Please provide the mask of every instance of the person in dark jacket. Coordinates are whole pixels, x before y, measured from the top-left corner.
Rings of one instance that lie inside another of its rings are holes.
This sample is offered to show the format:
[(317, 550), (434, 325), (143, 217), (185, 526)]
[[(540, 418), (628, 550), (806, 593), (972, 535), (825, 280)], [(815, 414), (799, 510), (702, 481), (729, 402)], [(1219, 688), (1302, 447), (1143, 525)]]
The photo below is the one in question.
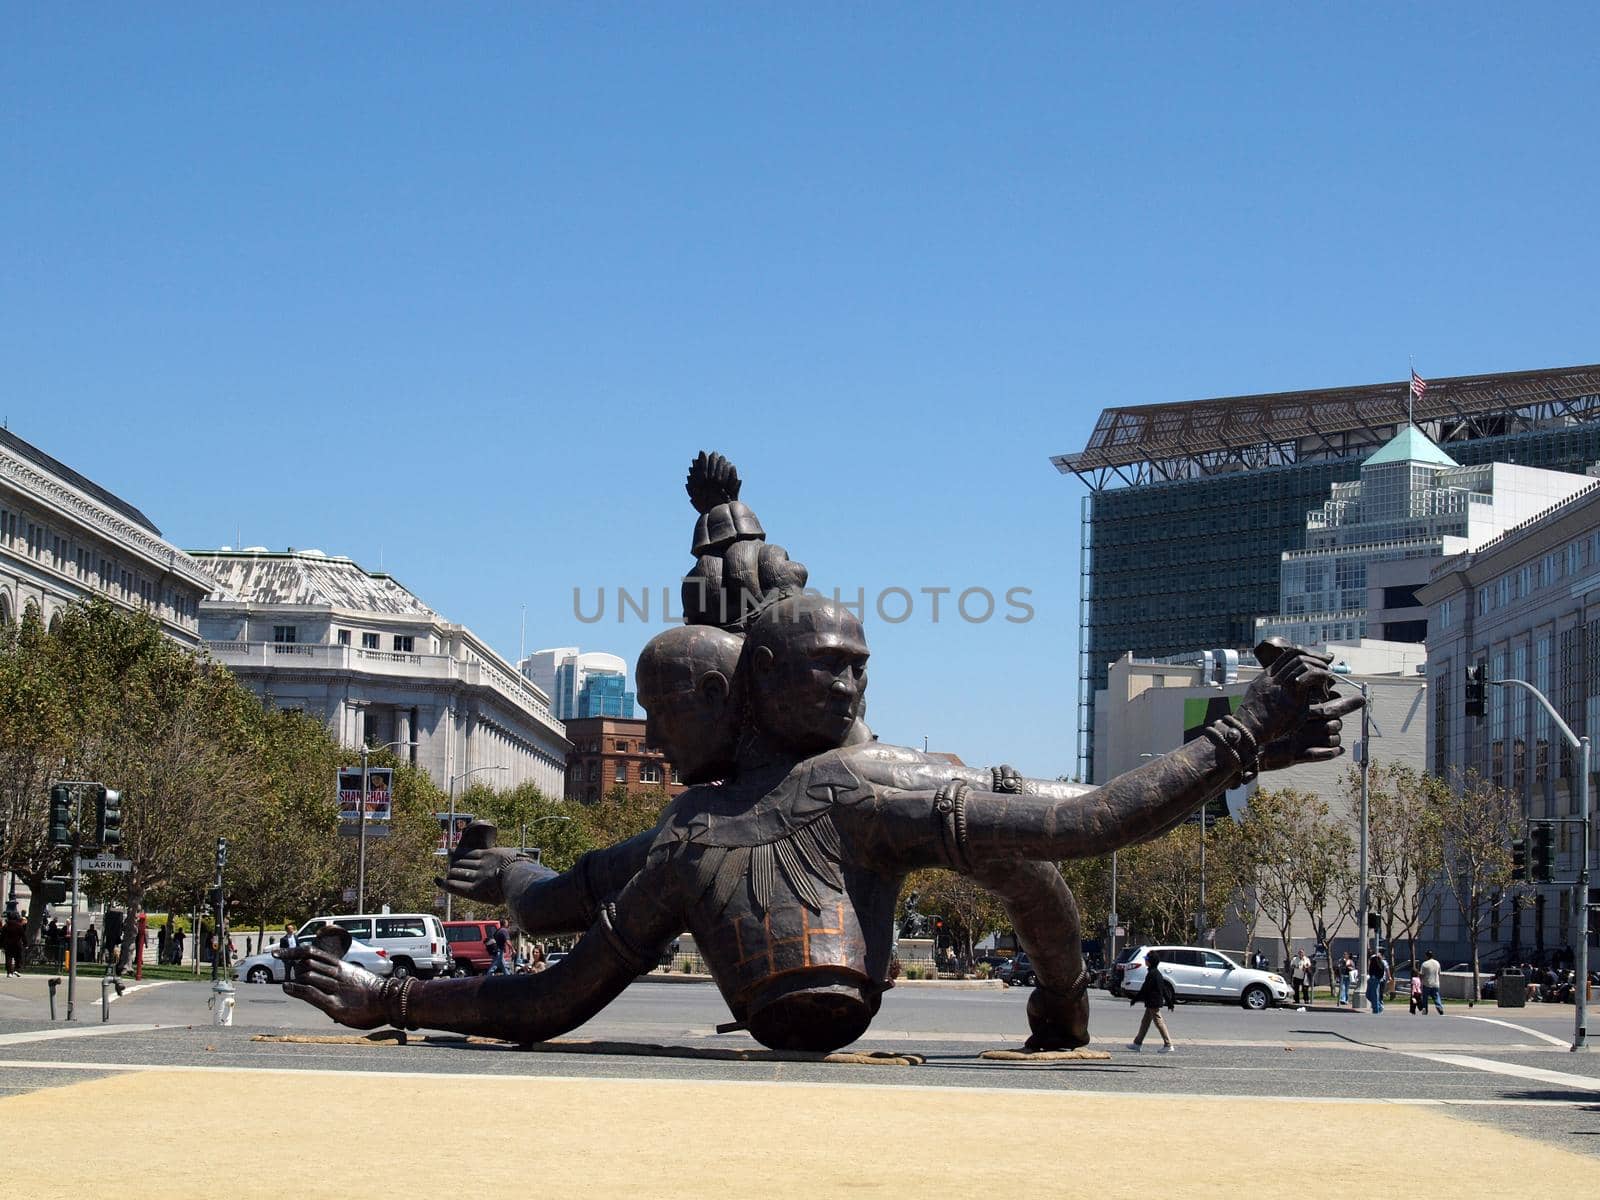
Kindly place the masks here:
[(1145, 1012), (1135, 1039), (1129, 1045), (1129, 1049), (1138, 1052), (1152, 1023), (1163, 1039), (1162, 1053), (1174, 1052), (1175, 1048), (1160, 1010), (1164, 1006), (1170, 1010), (1175, 1009), (1175, 990), (1172, 984), (1157, 968), (1161, 960), (1159, 953), (1153, 952), (1146, 959), (1147, 971), (1143, 983), (1130, 1000), (1130, 1004), (1145, 1004)]

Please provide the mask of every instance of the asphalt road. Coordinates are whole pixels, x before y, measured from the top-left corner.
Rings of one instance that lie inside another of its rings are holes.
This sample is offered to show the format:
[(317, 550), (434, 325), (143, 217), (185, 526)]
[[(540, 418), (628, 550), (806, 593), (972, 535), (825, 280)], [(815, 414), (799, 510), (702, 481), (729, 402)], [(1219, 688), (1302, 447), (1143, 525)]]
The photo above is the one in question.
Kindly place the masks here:
[[(233, 1027), (210, 1025), (208, 983), (167, 983), (136, 989), (112, 1005), (110, 1023), (100, 1024), (97, 986), (80, 990), (79, 1021), (49, 1023), (42, 979), (0, 980), (0, 1097), (108, 1073), (147, 1068), (218, 1067), (502, 1074), (615, 1079), (753, 1079), (861, 1085), (912, 1084), (921, 1087), (1032, 1089), (1193, 1097), (1392, 1101), (1435, 1105), (1450, 1118), (1481, 1123), (1587, 1155), (1600, 1157), (1600, 1053), (1569, 1053), (1573, 1011), (1567, 1007), (1453, 1009), (1447, 1016), (1413, 1016), (1397, 1006), (1380, 1015), (1279, 1009), (1254, 1014), (1229, 1005), (1183, 1005), (1168, 1019), (1180, 1050), (1171, 1055), (1127, 1051), (1139, 1014), (1125, 1002), (1094, 992), (1091, 1030), (1110, 1061), (1025, 1063), (983, 1060), (981, 1050), (1019, 1047), (1026, 1034), (1026, 990), (901, 987), (886, 994), (883, 1010), (857, 1049), (908, 1050), (928, 1057), (921, 1067), (866, 1069), (807, 1062), (761, 1063), (517, 1050), (447, 1039), (413, 1039), (408, 1047), (260, 1042), (254, 1035), (277, 1033), (349, 1033), (273, 986), (239, 985)], [(715, 1034), (728, 1014), (713, 986), (645, 981), (636, 984), (597, 1019), (568, 1037), (696, 1047), (755, 1047), (746, 1034)], [(1264, 1164), (1277, 1151), (1263, 1146)]]

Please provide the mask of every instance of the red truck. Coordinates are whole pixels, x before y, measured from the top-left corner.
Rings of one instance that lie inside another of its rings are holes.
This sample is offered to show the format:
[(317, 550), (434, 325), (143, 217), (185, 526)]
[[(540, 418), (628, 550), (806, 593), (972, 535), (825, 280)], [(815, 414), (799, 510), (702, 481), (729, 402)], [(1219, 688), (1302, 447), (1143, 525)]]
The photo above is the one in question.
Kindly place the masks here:
[(485, 944), (485, 939), (491, 937), (498, 924), (496, 920), (461, 920), (444, 922), (445, 935), (453, 960), (453, 973), (460, 975), (472, 975), (484, 973), (491, 964), (492, 957)]

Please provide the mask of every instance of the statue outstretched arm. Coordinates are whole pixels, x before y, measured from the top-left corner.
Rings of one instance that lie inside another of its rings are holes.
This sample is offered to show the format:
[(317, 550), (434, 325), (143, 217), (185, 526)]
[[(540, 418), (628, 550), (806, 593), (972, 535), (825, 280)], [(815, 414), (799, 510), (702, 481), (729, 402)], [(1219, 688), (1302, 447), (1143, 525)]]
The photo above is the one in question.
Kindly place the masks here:
[(616, 895), (643, 866), (656, 830), (647, 831), (617, 844), (583, 854), (571, 870), (557, 875), (544, 866), (517, 857), (514, 851), (494, 846), (495, 827), (487, 822), (474, 822), (464, 834), (444, 877), (437, 881), (453, 894), (486, 903), (506, 905), (516, 925), (531, 936), (576, 933), (592, 926), (603, 903)]
[(642, 868), (657, 831), (653, 828), (617, 844), (583, 854), (569, 871), (553, 877), (539, 877), (516, 864), (506, 874), (505, 902), (516, 926), (533, 936), (569, 933), (590, 928), (598, 918), (603, 903), (617, 896)]
[(631, 981), (657, 963), (661, 950), (684, 926), (682, 911), (665, 880), (638, 876), (611, 903), (604, 905), (595, 923), (566, 958), (538, 973), (507, 976), (481, 976), (464, 979), (380, 979), (316, 946), (302, 946), (280, 953), (290, 970), (284, 991), (317, 1007), (342, 1024), (367, 1030), (386, 1024), (408, 1029), (427, 1028), (502, 1039), (528, 1044), (560, 1035), (588, 1021), (621, 993)]
[(1237, 713), (1212, 723), (1200, 738), (1084, 794), (1061, 798), (1025, 793), (996, 793), (953, 781), (935, 792), (884, 790), (843, 822), (866, 855), (898, 871), (941, 865), (969, 874), (976, 864), (1013, 859), (1057, 859), (1099, 856), (1158, 834), (1260, 766), (1271, 768), (1297, 761), (1322, 761), (1339, 756), (1340, 718), (1360, 707), (1361, 698), (1329, 699), (1334, 681), (1325, 658), (1297, 649), (1285, 651), (1253, 681)]

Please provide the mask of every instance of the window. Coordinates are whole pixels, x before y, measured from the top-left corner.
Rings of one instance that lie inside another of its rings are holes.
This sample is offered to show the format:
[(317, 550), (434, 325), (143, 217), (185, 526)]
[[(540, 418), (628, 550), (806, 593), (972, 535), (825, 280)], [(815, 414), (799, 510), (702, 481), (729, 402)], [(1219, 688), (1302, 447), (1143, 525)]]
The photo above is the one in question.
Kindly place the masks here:
[(422, 919), (414, 917), (391, 918), (378, 918), (377, 925), (377, 937), (382, 938), (423, 938), (429, 936)]
[(598, 782), (599, 774), (599, 764), (594, 761), (590, 761), (587, 765), (587, 781), (591, 783)]
[(280, 644), (292, 644), (297, 642), (297, 627), (292, 625), (274, 625), (274, 642)]
[(625, 761), (619, 760), (615, 762), (614, 777), (614, 782), (619, 783), (627, 783), (627, 765)]
[(393, 649), (397, 652), (412, 653), (415, 639), (410, 635), (394, 635), (393, 640)]
[(622, 740), (618, 740), (616, 743), (616, 751), (620, 753), (627, 753), (629, 750), (629, 742)]
[(678, 768), (673, 767), (670, 774), (671, 782), (675, 785), (682, 785), (683, 781)]
[(1440, 605), (1440, 630), (1447, 630), (1452, 627), (1453, 619), (1453, 599), (1444, 599)]
[(337, 638), (338, 644), (347, 646), (351, 644), (351, 631), (346, 629), (341, 629), (337, 631)]
[(661, 769), (659, 763), (643, 763), (640, 769), (640, 782), (645, 783), (660, 783), (662, 778)]
[(1476, 612), (1480, 615), (1489, 611), (1490, 605), (1490, 589), (1486, 586), (1478, 588), (1478, 600)]
[(362, 649), (377, 650), (379, 647), (379, 634), (370, 632), (362, 632)]

